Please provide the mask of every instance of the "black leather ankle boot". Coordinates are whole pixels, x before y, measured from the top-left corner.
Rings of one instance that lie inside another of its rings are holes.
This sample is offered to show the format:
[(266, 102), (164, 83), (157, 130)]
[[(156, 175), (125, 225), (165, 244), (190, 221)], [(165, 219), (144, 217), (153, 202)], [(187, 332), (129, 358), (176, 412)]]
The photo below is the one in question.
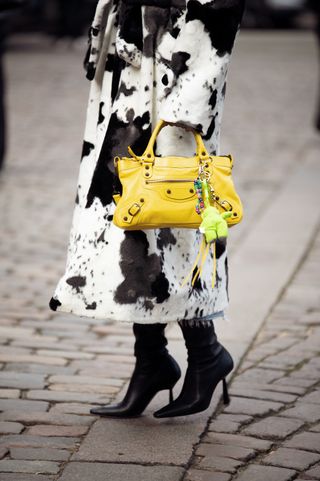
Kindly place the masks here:
[(159, 418), (188, 415), (200, 412), (208, 408), (214, 391), (219, 382), (223, 381), (223, 392), (225, 405), (229, 403), (229, 399), (225, 377), (232, 371), (234, 364), (231, 356), (227, 350), (218, 342), (215, 332), (212, 320), (210, 323), (194, 325), (189, 325), (185, 322), (179, 323), (184, 337), (188, 353), (188, 365), (184, 382), (181, 392), (175, 400), (154, 413), (155, 418)]
[(133, 323), (133, 331), (135, 338), (134, 352), (136, 359), (136, 364), (124, 399), (119, 403), (112, 405), (108, 405), (91, 409), (90, 412), (101, 416), (124, 417), (132, 417), (139, 416), (145, 409), (157, 392), (168, 389), (170, 393), (169, 399), (172, 400), (172, 391), (173, 387), (181, 376), (181, 371), (178, 364), (168, 352), (166, 347), (167, 341), (164, 333), (166, 325), (161, 323), (151, 324), (143, 324)]

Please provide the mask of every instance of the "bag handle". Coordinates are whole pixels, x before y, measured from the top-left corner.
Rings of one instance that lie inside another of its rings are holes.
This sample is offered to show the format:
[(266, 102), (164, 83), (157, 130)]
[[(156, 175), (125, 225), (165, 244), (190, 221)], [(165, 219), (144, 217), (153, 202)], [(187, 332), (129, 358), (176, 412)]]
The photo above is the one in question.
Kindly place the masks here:
[[(154, 162), (155, 157), (154, 152), (154, 146), (156, 139), (162, 128), (166, 126), (171, 124), (163, 120), (159, 120), (154, 129), (152, 133), (147, 146), (142, 156), (145, 162), (155, 163)], [(205, 146), (201, 136), (196, 130), (193, 130), (193, 134), (196, 142), (196, 155), (201, 161), (209, 158), (209, 154)]]

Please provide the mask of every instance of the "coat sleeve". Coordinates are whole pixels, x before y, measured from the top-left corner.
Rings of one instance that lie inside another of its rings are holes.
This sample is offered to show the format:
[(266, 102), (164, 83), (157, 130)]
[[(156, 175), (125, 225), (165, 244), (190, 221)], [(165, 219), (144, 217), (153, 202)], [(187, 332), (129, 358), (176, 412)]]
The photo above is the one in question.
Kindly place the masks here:
[(182, 124), (194, 128), (209, 138), (214, 128), (213, 122), (218, 106), (219, 101), (224, 94), (227, 69), (235, 38), (243, 13), (245, 0), (187, 0), (186, 11), (180, 26), (180, 31), (177, 37), (172, 43), (172, 49), (171, 58), (166, 62), (167, 72), (160, 78), (164, 88), (160, 106), (159, 117), (169, 122)]

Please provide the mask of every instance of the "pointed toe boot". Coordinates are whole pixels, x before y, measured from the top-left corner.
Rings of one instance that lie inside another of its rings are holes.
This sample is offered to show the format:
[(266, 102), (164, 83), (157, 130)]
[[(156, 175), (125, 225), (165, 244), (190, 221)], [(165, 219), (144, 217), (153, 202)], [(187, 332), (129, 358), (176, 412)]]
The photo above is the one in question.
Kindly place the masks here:
[(186, 323), (179, 323), (183, 333), (188, 353), (188, 365), (182, 389), (178, 397), (167, 405), (154, 413), (154, 417), (159, 418), (182, 416), (198, 413), (203, 411), (209, 407), (213, 393), (217, 385), (222, 381), (223, 395), (224, 404), (229, 404), (229, 397), (225, 378), (232, 370), (234, 366), (233, 359), (229, 353), (217, 340), (214, 328), (213, 323), (202, 325), (189, 325)]
[(179, 365), (166, 349), (167, 341), (164, 334), (166, 324), (159, 324), (161, 323), (147, 325), (134, 323), (133, 328), (135, 339), (134, 353), (136, 358), (136, 362), (134, 370), (129, 383), (127, 391), (122, 401), (118, 403), (94, 408), (90, 410), (91, 413), (107, 417), (135, 417), (140, 416), (155, 395), (162, 390), (169, 390), (169, 400), (173, 401), (172, 389), (181, 376), (181, 371)]

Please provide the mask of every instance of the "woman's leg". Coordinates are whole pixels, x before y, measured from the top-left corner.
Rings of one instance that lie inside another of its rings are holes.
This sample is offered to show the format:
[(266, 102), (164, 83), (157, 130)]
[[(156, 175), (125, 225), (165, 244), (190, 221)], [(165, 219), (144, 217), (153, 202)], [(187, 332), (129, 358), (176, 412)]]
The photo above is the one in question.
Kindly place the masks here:
[(188, 354), (188, 365), (182, 389), (177, 399), (167, 405), (154, 413), (156, 418), (179, 416), (197, 413), (206, 409), (209, 405), (214, 391), (218, 383), (222, 380), (223, 384), (224, 401), (227, 405), (229, 400), (225, 378), (233, 369), (233, 361), (231, 356), (227, 350), (218, 342), (214, 327), (213, 321), (201, 320), (184, 320), (178, 322), (182, 331)]
[(131, 417), (140, 415), (155, 395), (159, 390), (170, 389), (170, 399), (172, 399), (172, 389), (180, 377), (181, 373), (179, 366), (167, 350), (166, 346), (168, 342), (165, 336), (165, 330), (166, 324), (159, 323), (151, 324), (145, 324), (133, 323), (133, 332), (135, 337), (134, 352), (136, 359), (135, 367), (124, 399), (119, 403), (112, 405), (108, 405), (91, 409), (91, 413), (103, 416)]

